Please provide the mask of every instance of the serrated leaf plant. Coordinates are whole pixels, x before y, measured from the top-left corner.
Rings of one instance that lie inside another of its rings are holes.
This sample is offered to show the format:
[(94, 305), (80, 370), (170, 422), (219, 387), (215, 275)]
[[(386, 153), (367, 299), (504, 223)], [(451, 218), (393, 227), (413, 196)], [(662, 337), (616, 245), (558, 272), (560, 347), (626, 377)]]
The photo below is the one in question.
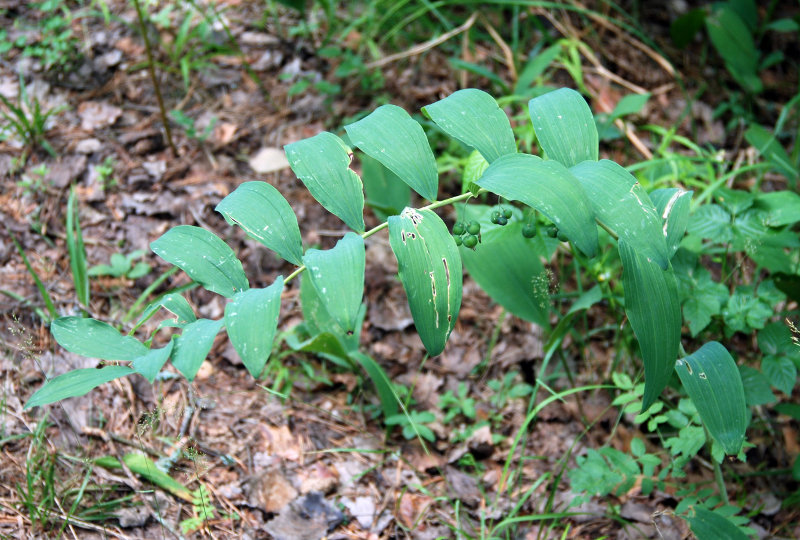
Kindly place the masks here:
[[(352, 148), (333, 133), (324, 133), (287, 146), (289, 164), (314, 198), (350, 229), (332, 249), (304, 248), (296, 215), (279, 191), (265, 182), (244, 182), (216, 206), (223, 217), (298, 269), (263, 289), (252, 289), (235, 252), (218, 236), (203, 228), (183, 225), (172, 228), (150, 245), (156, 254), (186, 272), (197, 284), (227, 299), (222, 319), (197, 319), (184, 302), (172, 327), (177, 329), (166, 348), (151, 350), (152, 335), (143, 342), (97, 320), (71, 317), (55, 320), (51, 329), (57, 342), (72, 353), (99, 358), (113, 364), (98, 370), (74, 371), (48, 381), (27, 401), (28, 408), (83, 394), (101, 383), (137, 372), (151, 380), (167, 360), (191, 382), (218, 334), (224, 329), (251, 375), (259, 378), (271, 352), (279, 318), (281, 294), (302, 272), (301, 301), (306, 322), (303, 337), (294, 336), (291, 346), (362, 367), (377, 386), (386, 418), (396, 413), (391, 383), (378, 363), (357, 350), (364, 311), (365, 238), (387, 228), (417, 332), (430, 356), (441, 354), (457, 321), (462, 298), (463, 266), (505, 308), (522, 318), (548, 327), (547, 289), (535, 286), (542, 265), (531, 261), (551, 256), (556, 249), (572, 249), (581, 257), (594, 258), (600, 251), (598, 227), (615, 240), (622, 261), (625, 310), (639, 344), (645, 373), (642, 411), (654, 404), (676, 369), (709, 432), (728, 454), (738, 454), (744, 440), (747, 417), (741, 379), (734, 361), (722, 345), (710, 342), (691, 355), (681, 354), (681, 307), (672, 260), (687, 225), (690, 192), (678, 190), (648, 194), (631, 173), (611, 160), (600, 160), (595, 120), (584, 98), (574, 90), (563, 88), (530, 100), (528, 109), (542, 155), (519, 153), (509, 121), (492, 97), (477, 89), (460, 90), (422, 110), (447, 135), (476, 150), (474, 191), (439, 200), (439, 179), (435, 158), (422, 126), (400, 107), (387, 104), (345, 128)], [(356, 147), (429, 202), (420, 208), (406, 207), (373, 229), (365, 230), (362, 180), (349, 164)], [(452, 233), (435, 209), (463, 201), (464, 221)], [(465, 206), (472, 197), (489, 192), (507, 201), (498, 207)], [(499, 269), (493, 259), (504, 256), (504, 245), (513, 243), (516, 255), (506, 258)]]

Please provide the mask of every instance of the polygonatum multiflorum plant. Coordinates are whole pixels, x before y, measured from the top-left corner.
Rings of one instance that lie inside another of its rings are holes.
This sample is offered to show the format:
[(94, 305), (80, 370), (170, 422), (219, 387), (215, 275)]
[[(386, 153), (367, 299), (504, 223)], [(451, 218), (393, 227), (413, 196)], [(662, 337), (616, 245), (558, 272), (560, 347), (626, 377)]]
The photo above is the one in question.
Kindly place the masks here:
[[(496, 301), (521, 318), (547, 326), (541, 287), (534, 286), (543, 269), (540, 258), (550, 256), (559, 240), (589, 259), (598, 255), (598, 225), (615, 239), (622, 263), (625, 310), (639, 344), (645, 372), (644, 411), (656, 401), (675, 369), (710, 433), (727, 454), (737, 454), (742, 446), (748, 419), (740, 373), (728, 351), (715, 341), (686, 356), (681, 345), (681, 314), (675, 275), (670, 262), (687, 227), (691, 193), (674, 187), (647, 193), (632, 174), (613, 161), (599, 159), (598, 135), (593, 115), (580, 93), (561, 88), (530, 100), (529, 111), (542, 156), (519, 152), (508, 117), (490, 94), (469, 88), (422, 108), (424, 113), (444, 132), (472, 149), (470, 192), (437, 201), (439, 182), (435, 158), (422, 126), (400, 107), (386, 104), (345, 129), (349, 143), (328, 131), (286, 146), (286, 155), (293, 171), (317, 201), (351, 228), (331, 250), (304, 249), (296, 215), (278, 190), (266, 182), (244, 182), (215, 207), (225, 218), (298, 269), (265, 288), (251, 288), (240, 261), (224, 241), (204, 228), (183, 225), (172, 228), (150, 245), (155, 254), (185, 271), (194, 282), (228, 299), (222, 319), (198, 319), (186, 299), (175, 293), (163, 297), (149, 307), (127, 336), (97, 319), (64, 316), (52, 323), (51, 331), (58, 343), (69, 351), (114, 363), (97, 369), (76, 370), (48, 381), (25, 405), (31, 407), (82, 394), (109, 380), (138, 373), (152, 382), (168, 360), (191, 382), (223, 327), (250, 374), (259, 378), (272, 350), (278, 322), (282, 290), (304, 271), (300, 287), (307, 339), (286, 339), (290, 346), (363, 367), (377, 386), (386, 418), (396, 413), (391, 386), (378, 363), (356, 349), (364, 314), (365, 238), (387, 228), (416, 329), (429, 355), (441, 354), (457, 320), (462, 298), (462, 265)], [(376, 228), (365, 230), (363, 182), (351, 167), (352, 146), (378, 162), (431, 204), (420, 208), (405, 207)], [(145, 320), (162, 307), (176, 316), (159, 325), (179, 329), (164, 348), (151, 348), (152, 335), (144, 343), (132, 336)], [(451, 232), (434, 210), (488, 192), (508, 201), (499, 207), (469, 206)], [(546, 234), (537, 234), (538, 223), (547, 224)]]

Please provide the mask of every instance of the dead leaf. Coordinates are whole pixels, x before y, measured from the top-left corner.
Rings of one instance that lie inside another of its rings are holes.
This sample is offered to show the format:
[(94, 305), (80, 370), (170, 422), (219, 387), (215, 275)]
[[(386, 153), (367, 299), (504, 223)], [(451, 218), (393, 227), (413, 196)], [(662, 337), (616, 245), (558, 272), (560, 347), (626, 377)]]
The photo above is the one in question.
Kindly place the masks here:
[(303, 496), (292, 502), (283, 509), (277, 517), (266, 524), (265, 529), (277, 540), (318, 540), (324, 537), (344, 520), (344, 515), (324, 499), (320, 493), (314, 492)]
[(122, 109), (112, 105), (105, 101), (96, 102), (88, 101), (81, 103), (78, 107), (78, 114), (81, 119), (81, 128), (88, 131), (106, 127), (113, 125), (122, 114)]
[(331, 493), (337, 486), (339, 482), (339, 476), (337, 471), (328, 467), (325, 463), (318, 461), (312, 466), (298, 471), (298, 475), (300, 482), (300, 493), (320, 492), (326, 494)]
[(253, 506), (260, 508), (267, 512), (275, 513), (288, 505), (298, 494), (296, 490), (288, 480), (278, 471), (274, 469), (250, 478), (243, 483), (243, 491), (247, 494), (249, 503)]
[(249, 166), (257, 173), (268, 173), (278, 171), (290, 166), (283, 150), (278, 148), (264, 147), (259, 150), (256, 154), (249, 159)]
[(431, 506), (433, 502), (432, 498), (424, 495), (414, 494), (406, 492), (402, 496), (398, 504), (397, 515), (398, 519), (409, 529), (424, 530), (426, 526), (422, 518)]

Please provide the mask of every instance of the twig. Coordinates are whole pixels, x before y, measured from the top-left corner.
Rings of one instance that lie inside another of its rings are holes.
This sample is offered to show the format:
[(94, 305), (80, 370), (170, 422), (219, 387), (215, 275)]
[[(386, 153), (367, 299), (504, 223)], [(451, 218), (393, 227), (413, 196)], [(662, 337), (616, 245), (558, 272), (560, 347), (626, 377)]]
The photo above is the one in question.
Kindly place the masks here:
[(158, 104), (167, 142), (174, 157), (178, 158), (178, 153), (172, 138), (170, 126), (155, 70), (155, 66), (150, 42), (144, 20), (144, 17), (139, 0), (133, 0), (135, 6), (148, 60), (148, 69)]
[(460, 26), (449, 31), (436, 38), (412, 47), (406, 51), (390, 55), (375, 61), (366, 64), (367, 69), (378, 68), (398, 60), (418, 55), (443, 43), (453, 37), (467, 30), (472, 27), (477, 17), (478, 13), (476, 10), (467, 21)]
[(485, 27), (493, 39), (502, 50), (505, 62), (510, 72), (514, 85), (518, 79), (518, 75), (515, 64), (512, 50), (494, 28), (488, 21), (482, 21)]

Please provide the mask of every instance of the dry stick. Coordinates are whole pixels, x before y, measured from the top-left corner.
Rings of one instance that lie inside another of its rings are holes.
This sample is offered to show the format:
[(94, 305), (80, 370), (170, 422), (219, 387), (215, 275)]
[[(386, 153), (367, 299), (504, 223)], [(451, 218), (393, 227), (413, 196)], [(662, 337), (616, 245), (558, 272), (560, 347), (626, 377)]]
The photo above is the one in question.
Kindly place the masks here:
[(135, 6), (148, 60), (148, 69), (157, 100), (168, 145), (174, 157), (178, 158), (178, 153), (172, 138), (171, 130), (159, 85), (156, 75), (152, 51), (146, 28), (142, 11), (139, 0), (133, 0)]
[(482, 21), (485, 27), (493, 39), (501, 49), (507, 66), (511, 74), (512, 79), (515, 85), (518, 79), (518, 75), (515, 64), (512, 50), (495, 29), (488, 21)]
[(471, 28), (477, 17), (478, 13), (476, 10), (467, 21), (460, 26), (422, 44), (416, 45), (405, 51), (387, 56), (375, 61), (365, 64), (368, 69), (380, 67), (401, 59), (418, 55), (443, 43), (453, 37)]

